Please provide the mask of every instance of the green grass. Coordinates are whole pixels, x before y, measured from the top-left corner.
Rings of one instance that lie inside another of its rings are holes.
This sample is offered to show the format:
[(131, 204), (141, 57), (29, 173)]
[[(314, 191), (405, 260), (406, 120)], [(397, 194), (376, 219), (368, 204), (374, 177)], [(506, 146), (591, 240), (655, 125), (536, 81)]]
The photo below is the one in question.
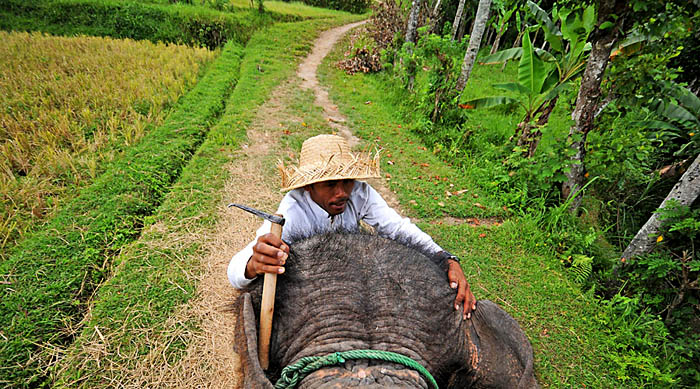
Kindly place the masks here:
[(147, 217), (157, 208), (182, 170), (225, 108), (224, 103), (237, 79), (242, 49), (233, 42), (228, 45), (199, 83), (180, 100), (163, 125), (152, 131), (137, 145), (127, 150), (123, 159), (117, 161), (101, 176), (61, 210), (47, 225), (18, 244), (6, 261), (0, 263), (0, 272), (6, 281), (0, 290), (0, 331), (4, 340), (0, 345), (0, 382), (19, 387), (37, 386), (45, 382), (47, 365), (55, 349), (64, 347), (72, 341), (74, 333), (86, 310), (88, 301), (98, 286), (109, 273), (111, 260), (128, 243), (138, 237)]
[(180, 43), (215, 48), (230, 40), (244, 45), (255, 31), (276, 22), (281, 22), (298, 20), (302, 17), (292, 13), (268, 12), (261, 14), (254, 10), (242, 9), (235, 13), (224, 12), (201, 6), (178, 4), (171, 5), (146, 3), (135, 1), (103, 0), (46, 0), (27, 2), (20, 0), (7, 0), (0, 3), (0, 30), (41, 31), (57, 35), (81, 35), (107, 36), (122, 38)]
[[(182, 176), (156, 213), (146, 221), (148, 226), (140, 239), (127, 247), (115, 262), (114, 274), (98, 291), (90, 316), (56, 372), (57, 386), (107, 387), (119, 382), (128, 385), (139, 363), (154, 353), (165, 358), (171, 365), (182, 357), (193, 336), (200, 336), (197, 319), (192, 314), (184, 321), (172, 320), (195, 294), (197, 288), (196, 273), (201, 271), (198, 263), (202, 248), (196, 239), (175, 239), (187, 236), (204, 236), (215, 226), (217, 209), (229, 199), (221, 199), (221, 190), (228, 177), (224, 167), (234, 159), (234, 153), (245, 140), (246, 130), (256, 115), (256, 109), (264, 103), (273, 89), (296, 71), (298, 61), (310, 51), (313, 41), (322, 30), (352, 21), (358, 16), (341, 15), (333, 19), (314, 20), (274, 26), (253, 36), (245, 50), (238, 84), (227, 102), (225, 113), (184, 170)], [(95, 359), (86, 346), (102, 337), (108, 340), (102, 357)]]
[[(377, 140), (385, 150), (382, 165), (383, 171), (391, 176), (390, 185), (411, 217), (421, 218), (420, 227), (434, 237), (439, 244), (463, 258), (463, 267), (477, 298), (487, 298), (497, 303), (517, 320), (526, 332), (534, 348), (536, 375), (544, 387), (616, 387), (620, 384), (607, 374), (613, 367), (605, 356), (612, 351), (606, 345), (606, 337), (596, 318), (597, 303), (592, 296), (582, 293), (576, 285), (569, 281), (557, 255), (543, 243), (545, 235), (533, 217), (517, 217), (504, 210), (501, 195), (483, 180), (482, 165), (488, 167), (492, 162), (469, 156), (459, 165), (442, 160), (432, 152), (432, 145), (422, 145), (419, 137), (407, 129), (416, 127), (400, 93), (392, 93), (398, 84), (381, 74), (348, 76), (332, 66), (347, 48), (347, 43), (338, 46), (320, 69), (322, 83), (329, 84), (331, 97), (348, 117), (350, 128), (367, 141)], [(439, 224), (443, 216), (465, 217), (506, 216), (503, 226), (484, 227)], [(498, 126), (497, 138), (510, 136), (514, 118), (503, 118), (503, 112), (486, 111), (474, 127)], [(472, 92), (487, 90), (488, 73), (477, 66), (470, 82)], [(444, 192), (450, 182), (457, 188), (468, 189), (467, 196), (445, 197)], [(421, 163), (430, 164), (430, 174), (448, 178), (437, 183), (414, 177), (425, 177), (428, 170)], [(473, 206), (476, 200), (487, 209)]]

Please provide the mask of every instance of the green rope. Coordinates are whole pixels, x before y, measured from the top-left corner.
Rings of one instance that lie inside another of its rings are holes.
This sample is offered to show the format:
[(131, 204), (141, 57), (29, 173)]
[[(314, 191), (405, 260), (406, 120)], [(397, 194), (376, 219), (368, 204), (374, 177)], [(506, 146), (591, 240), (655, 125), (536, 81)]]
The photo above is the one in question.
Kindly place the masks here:
[(433, 387), (434, 389), (438, 389), (438, 385), (428, 370), (414, 360), (404, 355), (388, 351), (372, 350), (350, 350), (352, 351), (337, 352), (323, 356), (304, 357), (295, 363), (286, 367), (282, 371), (281, 376), (275, 384), (275, 389), (292, 389), (310, 373), (323, 367), (336, 365), (345, 363), (345, 359), (374, 359), (401, 364), (417, 371), (422, 374)]

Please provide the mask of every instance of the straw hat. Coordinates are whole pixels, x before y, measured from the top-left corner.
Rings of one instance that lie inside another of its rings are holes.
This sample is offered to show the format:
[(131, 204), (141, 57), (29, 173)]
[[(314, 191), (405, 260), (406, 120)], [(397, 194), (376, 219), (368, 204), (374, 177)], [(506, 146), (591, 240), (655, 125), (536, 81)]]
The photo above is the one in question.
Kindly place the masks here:
[(376, 177), (380, 177), (379, 160), (379, 153), (378, 149), (372, 157), (370, 152), (352, 153), (347, 141), (343, 137), (336, 135), (319, 135), (307, 139), (302, 145), (299, 162), (299, 166), (285, 166), (281, 160), (278, 166), (280, 171), (282, 191), (285, 191), (302, 187), (306, 185), (324, 181), (346, 179), (358, 179)]

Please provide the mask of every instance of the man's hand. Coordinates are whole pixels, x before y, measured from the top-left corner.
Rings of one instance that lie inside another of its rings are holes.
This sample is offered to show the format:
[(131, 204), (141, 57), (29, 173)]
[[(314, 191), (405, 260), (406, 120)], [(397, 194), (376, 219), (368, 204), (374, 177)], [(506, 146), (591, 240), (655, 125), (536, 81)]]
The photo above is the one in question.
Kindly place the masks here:
[(253, 247), (253, 254), (250, 258), (246, 266), (245, 273), (246, 278), (251, 279), (259, 275), (266, 273), (282, 274), (285, 270), (283, 266), (288, 258), (289, 248), (281, 239), (270, 233), (259, 237), (256, 244)]
[(450, 259), (448, 262), (448, 279), (452, 288), (457, 290), (457, 295), (455, 301), (455, 310), (460, 310), (460, 304), (463, 308), (463, 319), (470, 319), (472, 311), (476, 309), (476, 300), (470, 289), (469, 285), (458, 261)]

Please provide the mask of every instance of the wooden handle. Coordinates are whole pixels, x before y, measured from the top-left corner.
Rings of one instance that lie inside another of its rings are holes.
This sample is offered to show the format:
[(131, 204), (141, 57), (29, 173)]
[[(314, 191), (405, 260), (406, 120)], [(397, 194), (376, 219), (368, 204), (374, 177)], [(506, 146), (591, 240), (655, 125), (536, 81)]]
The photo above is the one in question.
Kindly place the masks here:
[[(277, 274), (269, 273), (264, 273), (264, 280), (260, 318), (260, 331), (258, 352), (261, 368), (267, 371), (269, 364), (269, 350), (275, 299)], [(271, 233), (281, 239), (282, 231), (282, 225), (272, 222)]]

